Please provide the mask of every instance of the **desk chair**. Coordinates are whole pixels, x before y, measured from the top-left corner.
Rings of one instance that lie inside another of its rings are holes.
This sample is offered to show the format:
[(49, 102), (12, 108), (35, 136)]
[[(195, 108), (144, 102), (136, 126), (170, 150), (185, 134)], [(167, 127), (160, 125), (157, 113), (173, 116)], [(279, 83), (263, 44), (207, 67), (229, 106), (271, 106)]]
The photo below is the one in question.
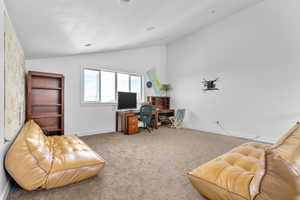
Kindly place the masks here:
[(142, 107), (141, 105), (140, 112), (140, 121), (142, 121), (145, 129), (146, 129), (151, 133), (152, 128), (153, 130), (153, 125), (152, 121), (153, 123), (152, 116), (153, 106), (151, 105), (143, 105)]
[(186, 110), (187, 109), (178, 109), (176, 113), (175, 118), (172, 119), (172, 117), (170, 120), (172, 124), (171, 127), (174, 128), (182, 128), (182, 124), (185, 116)]

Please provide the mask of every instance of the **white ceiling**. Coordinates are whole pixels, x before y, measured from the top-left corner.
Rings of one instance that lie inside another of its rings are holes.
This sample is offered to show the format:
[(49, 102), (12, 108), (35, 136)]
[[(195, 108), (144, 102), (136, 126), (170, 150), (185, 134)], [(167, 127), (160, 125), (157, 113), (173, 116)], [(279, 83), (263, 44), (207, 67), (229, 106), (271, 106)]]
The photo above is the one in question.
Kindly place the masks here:
[[(16, 30), (25, 50), (26, 57), (29, 59), (73, 55), (96, 52), (101, 52), (163, 44), (167, 43), (194, 31), (203, 26), (212, 23), (262, 0), (131, 0), (128, 4), (118, 0), (9, 0), (5, 0), (5, 3)], [(156, 28), (152, 30), (146, 30), (152, 27)], [(93, 44), (87, 48), (86, 44)]]

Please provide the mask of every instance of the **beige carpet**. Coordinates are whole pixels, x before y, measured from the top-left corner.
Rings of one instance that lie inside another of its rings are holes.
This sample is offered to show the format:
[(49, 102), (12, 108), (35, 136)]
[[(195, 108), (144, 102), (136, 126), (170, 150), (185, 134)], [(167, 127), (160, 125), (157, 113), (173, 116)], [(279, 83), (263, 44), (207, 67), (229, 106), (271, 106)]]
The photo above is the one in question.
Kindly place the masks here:
[(100, 175), (85, 181), (49, 191), (41, 191), (27, 192), (14, 185), (9, 195), (9, 200), (203, 200), (204, 198), (199, 195), (189, 182), (185, 175), (189, 171), (225, 152), (247, 141), (243, 139), (183, 129), (179, 130), (165, 128), (161, 128), (150, 134), (146, 132), (131, 136), (124, 135), (120, 133), (105, 134), (83, 137), (82, 139), (104, 158), (108, 163)]

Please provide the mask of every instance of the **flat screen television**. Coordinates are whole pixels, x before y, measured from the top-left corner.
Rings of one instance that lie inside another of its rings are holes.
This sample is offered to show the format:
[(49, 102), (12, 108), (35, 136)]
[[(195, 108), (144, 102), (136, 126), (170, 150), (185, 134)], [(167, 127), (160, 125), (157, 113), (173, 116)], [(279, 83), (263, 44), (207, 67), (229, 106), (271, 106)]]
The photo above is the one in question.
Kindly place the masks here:
[(136, 93), (122, 92), (118, 92), (118, 110), (127, 109), (136, 109), (137, 107), (137, 95)]

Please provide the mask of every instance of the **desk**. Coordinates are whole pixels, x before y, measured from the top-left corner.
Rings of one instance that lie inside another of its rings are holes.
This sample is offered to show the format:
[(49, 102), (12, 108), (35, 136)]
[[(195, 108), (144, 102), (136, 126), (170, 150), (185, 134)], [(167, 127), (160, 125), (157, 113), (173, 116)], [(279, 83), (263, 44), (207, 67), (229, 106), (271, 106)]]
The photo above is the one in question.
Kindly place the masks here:
[[(161, 109), (157, 110), (157, 115), (156, 126), (159, 127), (158, 123), (159, 121), (159, 115), (167, 115), (167, 117), (174, 116), (175, 116), (175, 110), (173, 109)], [(164, 120), (162, 121), (160, 122), (169, 122), (170, 124), (170, 120)]]
[[(140, 111), (138, 110), (131, 110), (129, 111), (116, 111), (116, 132), (120, 131), (119, 130), (119, 118), (121, 118), (121, 131), (127, 134), (127, 117), (130, 116), (134, 115), (138, 115)], [(152, 112), (154, 120), (154, 128), (157, 129), (159, 128), (159, 115), (162, 114), (166, 114), (174, 116), (175, 110), (173, 109), (158, 109), (160, 110), (155, 110)]]
[(126, 135), (127, 133), (127, 118), (128, 116), (137, 115), (139, 112), (139, 110), (131, 110), (129, 111), (116, 111), (116, 132), (119, 132), (119, 118), (121, 118), (121, 131), (125, 133)]

